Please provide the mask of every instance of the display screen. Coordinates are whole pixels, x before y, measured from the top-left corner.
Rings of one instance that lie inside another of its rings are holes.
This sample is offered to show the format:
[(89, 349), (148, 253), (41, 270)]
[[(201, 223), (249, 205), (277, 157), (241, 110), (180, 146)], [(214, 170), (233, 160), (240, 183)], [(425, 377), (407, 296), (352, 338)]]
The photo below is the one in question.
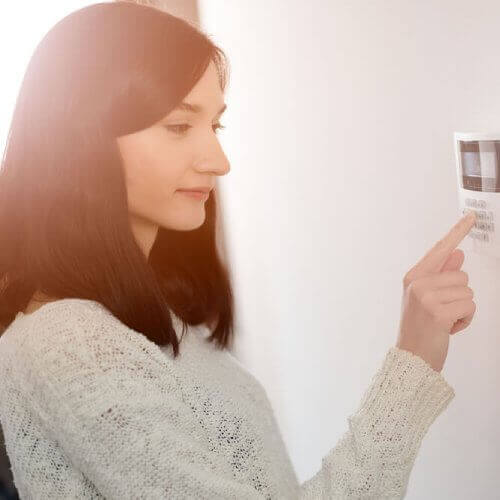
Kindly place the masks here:
[(500, 162), (500, 140), (464, 141), (460, 140), (458, 143), (461, 170), (462, 174), (462, 187), (466, 189), (477, 191), (500, 192), (499, 178), (500, 176), (499, 168)]

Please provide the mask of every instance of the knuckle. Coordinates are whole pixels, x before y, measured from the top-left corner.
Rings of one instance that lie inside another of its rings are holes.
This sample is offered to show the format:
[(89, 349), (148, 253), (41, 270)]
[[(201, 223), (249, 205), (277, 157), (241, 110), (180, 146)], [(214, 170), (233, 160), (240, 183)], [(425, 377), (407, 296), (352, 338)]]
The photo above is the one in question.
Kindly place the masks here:
[(435, 294), (434, 290), (430, 289), (423, 284), (416, 286), (413, 283), (412, 290), (412, 295), (414, 300), (422, 305), (426, 309), (432, 309), (435, 302), (434, 297), (435, 299)]
[(407, 288), (411, 283), (412, 279), (410, 273), (406, 273), (404, 277), (403, 278), (403, 284), (404, 288)]
[(466, 286), (468, 283), (469, 278), (468, 274), (464, 271), (459, 271), (461, 279)]
[(412, 297), (418, 298), (420, 295), (420, 287), (419, 287), (417, 282), (413, 281), (411, 282), (410, 282), (407, 288), (407, 293)]

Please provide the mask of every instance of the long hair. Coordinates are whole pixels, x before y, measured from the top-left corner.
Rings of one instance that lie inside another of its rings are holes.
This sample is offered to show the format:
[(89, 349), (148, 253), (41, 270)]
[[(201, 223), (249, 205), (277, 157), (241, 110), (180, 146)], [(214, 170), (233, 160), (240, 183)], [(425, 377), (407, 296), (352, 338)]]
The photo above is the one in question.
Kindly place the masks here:
[(206, 204), (206, 221), (194, 231), (175, 231), (161, 227), (148, 257), (144, 255), (133, 234), (129, 218), (124, 170), (116, 138), (151, 126), (175, 108), (196, 84), (212, 60), (217, 67), (221, 89), (225, 91), (229, 63), (221, 49), (193, 24), (154, 7), (127, 2), (102, 2), (77, 10), (59, 21), (38, 44), (28, 64), (16, 102), (0, 172), (0, 323), (8, 326), (19, 310), (24, 310), (36, 289), (50, 297), (90, 299), (99, 302), (121, 321), (159, 345), (172, 345), (175, 358), (179, 352), (179, 343), (172, 324), (171, 311), (183, 321), (183, 335), (187, 325), (217, 324), (208, 339), (227, 349), (233, 333), (233, 297), (229, 274), (218, 254), (216, 242), (216, 201), (213, 190)]

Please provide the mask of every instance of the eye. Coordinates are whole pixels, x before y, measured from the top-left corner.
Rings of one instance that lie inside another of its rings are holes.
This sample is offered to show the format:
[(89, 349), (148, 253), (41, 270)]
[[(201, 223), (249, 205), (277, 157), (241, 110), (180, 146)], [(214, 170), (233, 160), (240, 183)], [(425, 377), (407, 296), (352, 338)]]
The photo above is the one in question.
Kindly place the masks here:
[[(169, 130), (170, 130), (179, 135), (186, 133), (189, 128), (193, 127), (187, 124), (178, 124), (176, 125), (166, 125), (165, 127)], [(212, 128), (215, 132), (219, 129), (223, 129), (226, 127), (220, 123), (216, 123)]]
[(220, 123), (218, 123), (214, 125), (213, 128), (215, 132), (219, 129), (223, 129), (226, 127)]
[(187, 124), (180, 124), (176, 125), (168, 125), (164, 127), (170, 130), (179, 135), (185, 133), (191, 126)]

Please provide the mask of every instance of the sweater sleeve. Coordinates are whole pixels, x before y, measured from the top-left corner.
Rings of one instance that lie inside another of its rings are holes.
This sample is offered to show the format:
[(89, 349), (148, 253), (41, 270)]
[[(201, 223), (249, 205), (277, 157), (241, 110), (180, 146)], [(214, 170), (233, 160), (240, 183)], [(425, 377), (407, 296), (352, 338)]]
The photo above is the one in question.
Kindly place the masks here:
[(398, 499), (404, 498), (412, 468), (423, 438), (431, 424), (455, 396), (455, 392), (440, 373), (436, 371), (421, 358), (408, 351), (393, 347), (387, 352), (381, 367), (373, 378), (355, 413), (348, 418), (348, 428), (334, 448), (330, 450), (322, 460), (322, 467), (315, 475), (300, 485), (300, 499), (357, 499), (361, 498)]
[[(118, 332), (85, 314), (74, 312), (69, 326), (60, 319), (51, 319), (51, 325), (37, 325), (18, 351), (28, 375), (23, 378), (24, 387), (49, 436), (57, 442), (71, 463), (89, 479), (106, 499), (146, 498), (151, 499), (264, 499), (263, 495), (250, 485), (237, 481), (233, 475), (228, 461), (214, 452), (190, 406), (184, 402), (176, 375), (157, 346), (130, 329)], [(414, 458), (426, 429), (451, 397), (451, 390), (439, 375), (420, 359), (406, 351), (392, 349), (363, 399), (359, 411), (349, 419), (349, 430), (323, 460), (321, 470), (297, 489), (297, 499), (403, 498)]]

